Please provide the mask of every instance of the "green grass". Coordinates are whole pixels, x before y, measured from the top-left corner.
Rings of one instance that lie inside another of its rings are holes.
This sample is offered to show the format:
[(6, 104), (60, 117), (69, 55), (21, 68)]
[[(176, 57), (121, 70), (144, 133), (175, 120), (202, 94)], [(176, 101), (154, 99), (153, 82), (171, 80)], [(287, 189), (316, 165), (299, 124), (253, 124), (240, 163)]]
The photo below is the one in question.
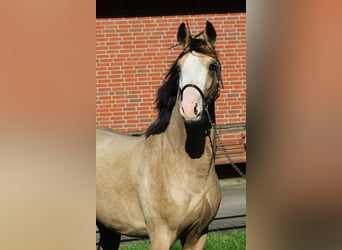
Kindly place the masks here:
[[(244, 232), (232, 231), (231, 233), (227, 234), (213, 233), (209, 233), (206, 243), (204, 250), (246, 250), (246, 233)], [(150, 250), (150, 244), (148, 240), (143, 240), (145, 241), (141, 241), (133, 243), (122, 245), (119, 250)], [(178, 240), (175, 245), (170, 250), (182, 250), (181, 245)]]

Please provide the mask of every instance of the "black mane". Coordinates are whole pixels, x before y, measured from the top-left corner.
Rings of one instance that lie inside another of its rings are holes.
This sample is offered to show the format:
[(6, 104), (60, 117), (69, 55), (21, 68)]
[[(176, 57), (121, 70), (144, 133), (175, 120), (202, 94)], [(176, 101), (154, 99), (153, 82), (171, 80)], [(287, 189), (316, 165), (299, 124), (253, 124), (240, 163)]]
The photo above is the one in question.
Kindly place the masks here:
[(170, 120), (172, 110), (176, 102), (177, 95), (178, 91), (178, 85), (179, 73), (177, 67), (177, 60), (172, 66), (164, 81), (164, 83), (158, 90), (156, 100), (156, 108), (159, 112), (158, 117), (148, 128), (145, 133), (146, 137), (164, 132), (168, 125)]
[(212, 57), (217, 59), (217, 56), (215, 50), (207, 46), (207, 44), (202, 39), (198, 39), (192, 38), (190, 43), (188, 47), (184, 49), (172, 66), (170, 70), (166, 76), (162, 85), (158, 90), (157, 95), (155, 102), (156, 104), (156, 108), (159, 112), (158, 117), (148, 128), (145, 133), (146, 138), (147, 136), (159, 134), (165, 131), (169, 124), (172, 111), (176, 101), (179, 88), (179, 72), (177, 64), (178, 60), (184, 55), (190, 51), (195, 51)]

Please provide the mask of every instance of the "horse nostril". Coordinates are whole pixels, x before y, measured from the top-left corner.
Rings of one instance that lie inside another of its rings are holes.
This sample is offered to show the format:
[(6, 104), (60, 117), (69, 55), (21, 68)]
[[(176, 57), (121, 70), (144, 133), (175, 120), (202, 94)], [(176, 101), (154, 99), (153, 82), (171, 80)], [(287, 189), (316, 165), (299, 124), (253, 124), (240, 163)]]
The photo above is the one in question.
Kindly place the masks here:
[(194, 113), (197, 117), (199, 115), (198, 108), (197, 109), (198, 105), (196, 102), (194, 109)]

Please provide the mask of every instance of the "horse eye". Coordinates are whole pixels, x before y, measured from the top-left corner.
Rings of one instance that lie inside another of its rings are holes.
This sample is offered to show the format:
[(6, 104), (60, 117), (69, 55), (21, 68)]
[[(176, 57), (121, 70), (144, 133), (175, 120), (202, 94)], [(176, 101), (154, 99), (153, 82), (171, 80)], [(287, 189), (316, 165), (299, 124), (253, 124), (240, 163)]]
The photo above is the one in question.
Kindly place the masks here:
[(219, 66), (215, 63), (209, 65), (209, 70), (214, 71), (216, 71), (218, 67)]
[(177, 72), (180, 72), (181, 70), (179, 66), (177, 65), (176, 64), (175, 68)]

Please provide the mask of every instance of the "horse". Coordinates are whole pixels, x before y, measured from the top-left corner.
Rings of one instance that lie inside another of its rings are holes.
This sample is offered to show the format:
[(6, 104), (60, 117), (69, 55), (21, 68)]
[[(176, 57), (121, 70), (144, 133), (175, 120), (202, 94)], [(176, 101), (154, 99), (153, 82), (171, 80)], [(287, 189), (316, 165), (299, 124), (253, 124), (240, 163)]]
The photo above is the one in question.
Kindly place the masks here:
[[(157, 91), (156, 106), (158, 117), (141, 136), (132, 136), (106, 128), (97, 128), (96, 133), (96, 223), (99, 229), (100, 237), (98, 249), (119, 249), (121, 235), (149, 237), (152, 250), (168, 250), (179, 238), (183, 249), (203, 249), (208, 233), (208, 226), (217, 213), (221, 200), (221, 194), (214, 161), (215, 153), (215, 136), (213, 128), (215, 121), (215, 108), (214, 104), (219, 95), (219, 90), (222, 86), (221, 75), (221, 65), (215, 50), (216, 32), (212, 24), (207, 20), (204, 31), (193, 38), (184, 22), (178, 27), (177, 40), (182, 51), (172, 65), (161, 86)], [(197, 38), (202, 34), (204, 38)]]

